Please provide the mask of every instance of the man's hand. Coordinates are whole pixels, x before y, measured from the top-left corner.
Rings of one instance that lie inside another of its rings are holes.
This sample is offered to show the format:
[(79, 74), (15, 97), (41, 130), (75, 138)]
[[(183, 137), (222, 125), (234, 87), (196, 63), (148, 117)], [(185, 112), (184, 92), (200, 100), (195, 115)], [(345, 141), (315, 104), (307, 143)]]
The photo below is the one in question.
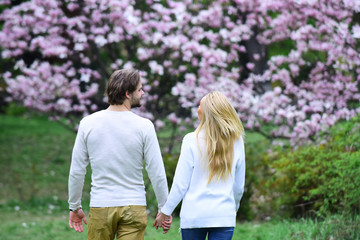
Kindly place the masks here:
[(172, 221), (172, 216), (169, 216), (162, 213), (158, 213), (158, 214), (155, 220), (154, 219), (153, 228), (154, 226), (157, 230), (160, 227), (162, 227), (164, 231), (164, 234), (167, 233), (170, 228)]
[(76, 231), (80, 233), (83, 232), (83, 226), (82, 222), (83, 220), (86, 225), (87, 223), (87, 221), (84, 213), (82, 209), (80, 209), (76, 211), (70, 211), (69, 220), (69, 225), (72, 230), (74, 227), (75, 231)]

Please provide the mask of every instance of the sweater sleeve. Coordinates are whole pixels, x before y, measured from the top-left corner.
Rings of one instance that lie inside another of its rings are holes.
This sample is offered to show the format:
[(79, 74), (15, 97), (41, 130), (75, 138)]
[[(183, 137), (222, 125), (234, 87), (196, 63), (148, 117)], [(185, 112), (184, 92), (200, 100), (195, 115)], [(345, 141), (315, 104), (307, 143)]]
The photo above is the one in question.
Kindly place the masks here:
[(158, 203), (158, 208), (161, 209), (165, 203), (167, 199), (168, 193), (168, 188), (165, 170), (163, 161), (158, 141), (155, 130), (153, 125), (151, 123), (151, 126), (147, 132), (145, 137), (144, 148), (144, 153), (145, 167), (154, 190)]
[(86, 168), (89, 164), (89, 160), (82, 124), (80, 124), (73, 149), (72, 158), (69, 176), (68, 185), (68, 189), (69, 199), (68, 201), (70, 209), (76, 209), (81, 207), (81, 202), (82, 192), (84, 184), (84, 181), (86, 173)]
[(179, 203), (184, 197), (189, 187), (193, 171), (194, 165), (194, 159), (193, 154), (191, 150), (191, 144), (186, 136), (185, 136), (182, 143), (180, 155), (176, 169), (172, 185), (168, 199), (165, 205), (161, 210), (161, 212), (167, 215), (171, 215), (174, 210)]
[(244, 144), (243, 140), (241, 140), (239, 149), (236, 151), (240, 151), (239, 159), (238, 159), (235, 171), (235, 183), (233, 189), (235, 202), (236, 204), (236, 210), (237, 212), (240, 206), (240, 201), (242, 197), (244, 192), (245, 178), (245, 153)]

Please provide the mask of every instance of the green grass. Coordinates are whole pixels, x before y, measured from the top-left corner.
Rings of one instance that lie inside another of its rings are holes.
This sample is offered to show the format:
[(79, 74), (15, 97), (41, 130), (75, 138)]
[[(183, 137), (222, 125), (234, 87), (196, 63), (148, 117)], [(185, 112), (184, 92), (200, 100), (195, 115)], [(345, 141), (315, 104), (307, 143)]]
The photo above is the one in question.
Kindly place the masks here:
[[(76, 135), (55, 122), (48, 121), (45, 117), (19, 117), (0, 115), (0, 240), (6, 240), (25, 239), (29, 240), (86, 239), (86, 231), (80, 234), (69, 228), (68, 223), (67, 184), (72, 148)], [(353, 218), (338, 216), (328, 216), (319, 221), (309, 219), (293, 220), (282, 219), (265, 222), (246, 222), (238, 223), (235, 230), (233, 239), (267, 240), (286, 239), (320, 239), (360, 239), (360, 221), (358, 216)], [(172, 227), (167, 234), (163, 234), (161, 230), (155, 230), (152, 226), (154, 212), (149, 217), (145, 240), (172, 240), (181, 239), (179, 231), (179, 218), (175, 217)], [(83, 195), (83, 204), (85, 212), (88, 213), (88, 208), (90, 184), (90, 174), (87, 173)]]
[[(351, 221), (340, 216), (331, 216), (322, 221), (318, 221), (306, 219), (296, 220), (272, 220), (268, 222), (250, 222), (238, 223), (235, 229), (233, 239), (236, 240), (242, 239), (253, 240), (280, 240), (284, 239), (291, 240), (314, 240), (337, 239), (360, 239), (359, 228), (360, 223), (358, 218)], [(7, 208), (2, 208), (0, 218), (0, 239), (5, 240), (15, 240), (19, 239), (36, 240), (59, 240), (68, 239), (79, 240), (87, 238), (87, 227), (86, 224), (83, 233), (78, 233), (68, 227), (68, 215), (67, 211), (49, 211), (41, 210), (35, 211), (33, 208), (31, 211), (19, 209), (18, 210)], [(149, 217), (145, 236), (145, 240), (173, 240), (182, 239), (179, 230), (179, 218), (174, 218), (171, 228), (167, 234), (163, 234), (162, 229), (157, 230), (152, 227), (153, 219)]]
[(1, 203), (10, 199), (14, 201), (29, 201), (34, 198), (44, 197), (48, 197), (60, 199), (66, 199), (67, 191), (67, 179), (70, 163), (72, 146), (75, 138), (75, 134), (65, 129), (55, 122), (51, 122), (44, 118), (36, 118), (16, 117), (0, 115), (0, 151), (1, 155), (0, 164), (0, 195)]
[[(68, 218), (67, 211), (66, 212), (47, 213), (43, 211), (33, 212), (25, 211), (21, 210), (10, 212), (3, 212), (0, 216), (0, 239), (5, 240), (16, 240), (20, 239), (33, 240), (62, 240), (69, 239), (76, 240), (87, 239), (87, 225), (85, 225), (83, 234), (76, 232), (68, 226)], [(148, 221), (148, 225), (145, 236), (145, 240), (170, 240), (181, 239), (179, 231), (178, 233), (179, 225), (179, 219), (175, 217), (171, 228), (168, 233), (163, 234), (162, 229), (157, 230), (152, 227), (153, 219), (149, 218)]]

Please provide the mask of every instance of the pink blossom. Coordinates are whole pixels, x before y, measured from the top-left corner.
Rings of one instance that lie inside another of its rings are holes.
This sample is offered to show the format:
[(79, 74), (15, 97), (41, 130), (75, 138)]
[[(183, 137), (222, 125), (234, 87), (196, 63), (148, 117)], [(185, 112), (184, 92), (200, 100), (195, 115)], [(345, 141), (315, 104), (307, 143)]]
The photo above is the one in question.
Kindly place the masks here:
[[(303, 144), (320, 131), (343, 119), (348, 119), (360, 112), (360, 108), (352, 103), (360, 101), (359, 87), (360, 79), (360, 58), (358, 51), (360, 26), (353, 18), (360, 10), (360, 1), (346, 0), (336, 6), (327, 0), (267, 1), (235, 0), (230, 5), (228, 0), (202, 1), (162, 1), (148, 0), (143, 2), (140, 9), (136, 1), (86, 0), (80, 8), (76, 1), (66, 1), (67, 10), (57, 1), (30, 0), (3, 10), (0, 18), (3, 24), (0, 34), (1, 55), (16, 63), (3, 75), (10, 101), (18, 101), (31, 108), (51, 113), (56, 120), (60, 116), (70, 117), (73, 111), (85, 115), (97, 110), (96, 104), (104, 100), (98, 89), (104, 89), (104, 84), (113, 70), (124, 68), (140, 68), (144, 89), (153, 93), (144, 95), (144, 105), (135, 112), (152, 120), (167, 116), (173, 124), (198, 124), (196, 110), (200, 100), (209, 91), (219, 90), (229, 97), (247, 129), (265, 129), (268, 124), (275, 128), (269, 133), (274, 137), (290, 138), (291, 144)], [(249, 41), (256, 41), (270, 51), (272, 46), (284, 44), (284, 53), (268, 56), (269, 52), (258, 52), (249, 47)], [(154, 111), (151, 106), (167, 106), (169, 101), (191, 114), (183, 119), (177, 117), (173, 107), (164, 107), (161, 114)], [(261, 60), (266, 60), (266, 69), (260, 74), (254, 74)], [(164, 98), (158, 91), (161, 87), (160, 82), (172, 91)], [(25, 53), (36, 57), (29, 62), (20, 60)]]
[(250, 62), (246, 64), (246, 66), (249, 70), (253, 70), (255, 66), (255, 64)]

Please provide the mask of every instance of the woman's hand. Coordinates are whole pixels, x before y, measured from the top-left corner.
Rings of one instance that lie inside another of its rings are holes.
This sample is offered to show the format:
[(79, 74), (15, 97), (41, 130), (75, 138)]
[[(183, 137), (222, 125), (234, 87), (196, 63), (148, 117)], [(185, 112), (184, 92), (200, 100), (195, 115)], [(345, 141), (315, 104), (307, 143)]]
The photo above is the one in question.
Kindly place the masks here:
[(153, 227), (155, 227), (157, 230), (160, 227), (162, 227), (164, 231), (164, 234), (167, 233), (170, 228), (172, 221), (172, 216), (169, 216), (164, 214), (160, 212), (159, 214), (158, 212), (156, 219), (154, 220)]

